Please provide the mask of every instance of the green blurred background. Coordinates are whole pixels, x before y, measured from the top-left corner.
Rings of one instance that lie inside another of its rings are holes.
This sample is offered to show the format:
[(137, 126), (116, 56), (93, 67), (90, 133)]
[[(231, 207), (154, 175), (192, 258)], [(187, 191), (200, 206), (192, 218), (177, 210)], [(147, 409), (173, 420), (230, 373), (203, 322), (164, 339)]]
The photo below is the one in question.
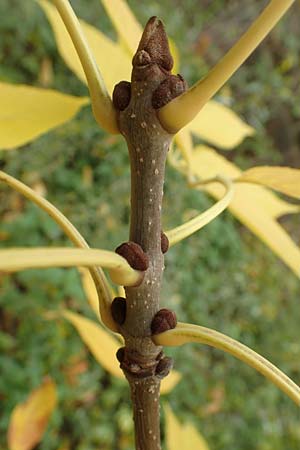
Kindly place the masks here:
[[(47, 312), (65, 306), (91, 317), (76, 270), (51, 269), (26, 271), (0, 278), (0, 449), (7, 450), (6, 431), (11, 411), (49, 373), (59, 387), (59, 404), (42, 443), (37, 447), (42, 450), (72, 449), (77, 450), (132, 450), (133, 446), (129, 395), (126, 385), (112, 377), (95, 362), (72, 327), (63, 320), (48, 320)], [(200, 232), (175, 247), (167, 254), (163, 299), (164, 305), (175, 309), (180, 320), (194, 322), (222, 331), (261, 352), (300, 384), (300, 309), (299, 280), (261, 243), (229, 214), (225, 213)], [(97, 128), (89, 108), (85, 108), (74, 120), (19, 150), (0, 153), (0, 168), (41, 191), (72, 220), (92, 246), (112, 249), (127, 238), (129, 214), (129, 172), (127, 151), (122, 139), (107, 135)], [(207, 440), (212, 450), (295, 450), (300, 448), (300, 410), (272, 385), (251, 369), (221, 352), (201, 346), (191, 345), (167, 352), (175, 358), (175, 367), (184, 377), (167, 398), (179, 419), (191, 421)], [(299, 147), (300, 143), (299, 30), (300, 7), (298, 2), (267, 39), (220, 93), (219, 97), (258, 132), (232, 151), (221, 153), (244, 168), (260, 164), (278, 164), (300, 166)], [(181, 53), (181, 72), (191, 84), (204, 74), (233, 43), (266, 2), (225, 0), (147, 1), (130, 0), (129, 4), (142, 24), (152, 15), (160, 15)], [(58, 54), (51, 30), (43, 14), (34, 1), (0, 0), (0, 80), (54, 88), (66, 93), (85, 95), (87, 90), (66, 67)], [(0, 196), (1, 227), (0, 242), (2, 247), (68, 245), (62, 233), (49, 217), (15, 193), (1, 187)], [(206, 195), (189, 191), (180, 175), (167, 167), (163, 218), (166, 229), (213, 203)], [(115, 33), (98, 0), (73, 0), (72, 4), (80, 16), (115, 38)], [(298, 243), (300, 215), (281, 218), (281, 222)]]

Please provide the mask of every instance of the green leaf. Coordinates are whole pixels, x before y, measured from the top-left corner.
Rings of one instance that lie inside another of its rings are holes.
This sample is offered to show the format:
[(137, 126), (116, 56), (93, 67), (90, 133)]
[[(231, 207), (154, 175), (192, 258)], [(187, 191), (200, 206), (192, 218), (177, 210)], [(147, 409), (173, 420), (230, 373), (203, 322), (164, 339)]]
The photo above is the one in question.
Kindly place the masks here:
[(1, 100), (0, 123), (0, 149), (8, 150), (25, 144), (40, 136), (42, 134), (72, 119), (81, 108), (89, 103), (88, 97), (76, 97), (69, 95), (63, 94), (53, 90), (35, 88), (23, 85), (13, 85), (0, 82), (0, 96)]

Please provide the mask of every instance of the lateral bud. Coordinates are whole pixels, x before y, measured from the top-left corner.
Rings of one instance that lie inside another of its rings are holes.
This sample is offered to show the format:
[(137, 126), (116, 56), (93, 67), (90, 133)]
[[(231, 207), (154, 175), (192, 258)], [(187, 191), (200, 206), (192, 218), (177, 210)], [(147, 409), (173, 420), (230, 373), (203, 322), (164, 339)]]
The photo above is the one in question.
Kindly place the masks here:
[(164, 106), (172, 100), (187, 90), (187, 84), (183, 77), (179, 74), (177, 75), (170, 75), (163, 81), (161, 83), (154, 92), (152, 98), (152, 105), (154, 109), (158, 109)]
[(159, 334), (168, 330), (175, 328), (177, 324), (177, 320), (175, 312), (171, 310), (164, 308), (163, 308), (156, 313), (151, 323), (151, 330), (153, 335)]
[(173, 367), (173, 359), (170, 357), (162, 357), (164, 358), (160, 359), (156, 367), (155, 375), (160, 378), (164, 378), (165, 377), (169, 374)]
[(116, 355), (116, 357), (119, 362), (122, 363), (124, 359), (125, 355), (125, 347), (121, 347), (117, 350)]
[(169, 248), (169, 241), (167, 235), (163, 232), (161, 232), (161, 250), (164, 255), (168, 250)]
[(141, 271), (146, 271), (149, 266), (149, 259), (147, 254), (143, 250), (141, 246), (134, 242), (130, 241), (120, 245), (116, 248), (115, 252), (126, 259), (128, 263), (133, 269)]
[(115, 85), (112, 97), (113, 103), (113, 104), (117, 110), (122, 111), (126, 109), (130, 102), (131, 96), (131, 83), (127, 81), (122, 81)]
[(111, 305), (111, 310), (112, 316), (114, 320), (118, 325), (122, 325), (125, 321), (126, 317), (126, 299), (122, 297), (115, 297)]

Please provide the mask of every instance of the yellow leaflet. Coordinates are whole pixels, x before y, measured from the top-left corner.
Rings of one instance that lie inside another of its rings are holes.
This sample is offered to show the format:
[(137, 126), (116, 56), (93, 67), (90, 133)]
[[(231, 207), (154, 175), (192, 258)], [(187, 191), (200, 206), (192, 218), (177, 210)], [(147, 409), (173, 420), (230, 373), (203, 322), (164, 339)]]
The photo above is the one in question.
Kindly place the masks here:
[(205, 77), (201, 79), (186, 92), (175, 99), (160, 109), (158, 114), (164, 128), (170, 131), (176, 132), (190, 122), (225, 83), (247, 58), (272, 29), (295, 0), (271, 0), (269, 4), (238, 41), (225, 55), (209, 72)]
[[(85, 22), (80, 20), (81, 26), (90, 48), (101, 71), (104, 81), (109, 93), (111, 93), (115, 84), (121, 80), (129, 80), (131, 71), (131, 60), (118, 44), (114, 42), (98, 30)], [(59, 15), (53, 5), (45, 0), (38, 0), (46, 15), (53, 29), (59, 51), (69, 68), (73, 71), (80, 80), (86, 83), (86, 78), (79, 59), (76, 52), (71, 39)]]
[[(117, 339), (112, 335), (105, 331), (99, 324), (76, 313), (64, 310), (62, 314), (76, 329), (80, 335), (83, 341), (91, 352), (96, 360), (110, 373), (118, 378), (125, 380), (124, 374), (119, 367), (119, 364), (115, 356), (118, 349), (122, 346), (121, 341)], [(161, 394), (168, 393), (179, 381), (181, 377), (178, 372), (172, 370), (171, 374), (162, 381)]]
[(225, 106), (211, 99), (203, 108), (193, 120), (184, 128), (192, 132), (202, 139), (212, 144), (225, 149), (230, 149), (236, 146), (243, 141), (245, 137), (249, 136), (254, 134), (255, 130), (245, 123), (231, 110)]
[(181, 424), (176, 417), (169, 406), (165, 404), (164, 408), (166, 420), (166, 438), (167, 450), (209, 450), (208, 445), (204, 439), (196, 429), (192, 425), (188, 424)]
[[(197, 146), (190, 162), (190, 170), (196, 175), (200, 176), (201, 178), (208, 177), (212, 177), (222, 173), (234, 179), (239, 177), (243, 172), (233, 163), (228, 161), (212, 149), (206, 146)], [(245, 186), (236, 186), (236, 192), (240, 192), (242, 187), (242, 192), (246, 194), (247, 199), (250, 195), (251, 201), (255, 204), (259, 204), (265, 211), (269, 215), (274, 219), (286, 214), (299, 212), (299, 206), (287, 202), (281, 199), (275, 194), (264, 187), (244, 185)], [(185, 141), (181, 141), (180, 146), (186, 143)], [(220, 193), (217, 198), (221, 195), (221, 188)], [(204, 167), (200, 167), (202, 163)]]
[[(100, 0), (104, 7), (112, 23), (120, 38), (121, 45), (131, 58), (135, 54), (143, 31), (142, 27), (127, 4), (125, 0)], [(169, 39), (170, 50), (174, 60), (174, 66), (172, 72), (177, 74), (179, 65), (179, 54), (175, 43)], [(126, 24), (126, 27), (123, 25)]]
[(87, 269), (83, 267), (78, 269), (81, 277), (82, 286), (89, 304), (99, 320), (100, 322), (101, 320), (99, 309), (99, 300), (97, 290), (95, 284), (91, 275), (88, 269)]
[[(292, 269), (297, 276), (300, 276), (300, 250), (283, 228), (274, 218), (284, 213), (300, 211), (298, 207), (278, 200), (274, 194), (259, 186), (254, 186), (247, 184), (237, 184), (233, 199), (230, 204), (229, 209), (236, 217), (264, 242)], [(223, 174), (230, 177), (235, 178), (241, 173), (237, 167), (218, 154), (213, 150), (204, 146), (195, 147), (190, 168), (194, 174), (201, 178), (212, 177), (218, 174)], [(204, 189), (218, 200), (222, 195), (222, 188), (216, 185), (208, 186)]]
[(57, 402), (57, 396), (55, 383), (48, 377), (39, 387), (32, 392), (25, 402), (17, 405), (14, 409), (11, 416), (8, 432), (8, 444), (10, 450), (31, 450), (40, 442), (47, 426), (48, 422)]
[(250, 183), (259, 184), (270, 188), (278, 191), (282, 193), (295, 198), (300, 199), (300, 170), (288, 167), (284, 167), (276, 166), (272, 167), (266, 166), (259, 167), (255, 167), (243, 172), (241, 176), (235, 181), (240, 182), (246, 182)]
[(105, 9), (110, 19), (120, 38), (127, 48), (128, 54), (132, 56), (135, 52), (137, 48), (143, 31), (141, 26), (137, 20), (133, 13), (124, 0), (100, 0)]
[(71, 322), (78, 332), (86, 345), (100, 365), (104, 367), (111, 374), (119, 378), (123, 378), (123, 374), (119, 366), (119, 364), (115, 356), (117, 351), (121, 345), (119, 341), (107, 332), (97, 323), (78, 314), (65, 310), (63, 313), (64, 318)]
[(88, 97), (76, 97), (60, 93), (53, 90), (35, 88), (23, 85), (13, 85), (0, 82), (0, 96), (1, 100), (0, 121), (0, 149), (11, 149), (25, 144), (36, 138), (42, 134), (68, 121), (85, 105), (89, 103)]

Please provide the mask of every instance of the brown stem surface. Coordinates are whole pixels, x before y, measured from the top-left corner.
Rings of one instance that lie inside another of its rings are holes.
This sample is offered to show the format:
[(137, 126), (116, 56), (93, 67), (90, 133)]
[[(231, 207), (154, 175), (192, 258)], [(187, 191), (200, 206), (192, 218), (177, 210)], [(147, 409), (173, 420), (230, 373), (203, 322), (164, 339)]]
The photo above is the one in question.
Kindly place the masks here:
[(131, 207), (130, 240), (140, 246), (148, 258), (149, 264), (142, 282), (139, 286), (126, 288), (126, 317), (121, 327), (121, 331), (125, 341), (125, 347), (121, 359), (121, 366), (130, 384), (133, 407), (137, 450), (160, 450), (159, 398), (160, 380), (167, 372), (166, 367), (169, 363), (168, 358), (164, 358), (161, 347), (155, 345), (151, 338), (151, 323), (154, 316), (160, 308), (160, 291), (165, 259), (161, 250), (161, 216), (165, 167), (166, 157), (172, 136), (163, 129), (158, 119), (155, 107), (163, 103), (165, 94), (169, 100), (179, 91), (184, 83), (182, 78), (171, 75), (172, 59), (169, 51), (167, 38), (161, 21), (153, 17), (147, 23), (133, 62), (132, 83), (122, 82), (115, 87), (113, 98), (115, 107), (119, 110), (118, 115), (119, 128), (126, 140), (128, 146), (131, 168)]

